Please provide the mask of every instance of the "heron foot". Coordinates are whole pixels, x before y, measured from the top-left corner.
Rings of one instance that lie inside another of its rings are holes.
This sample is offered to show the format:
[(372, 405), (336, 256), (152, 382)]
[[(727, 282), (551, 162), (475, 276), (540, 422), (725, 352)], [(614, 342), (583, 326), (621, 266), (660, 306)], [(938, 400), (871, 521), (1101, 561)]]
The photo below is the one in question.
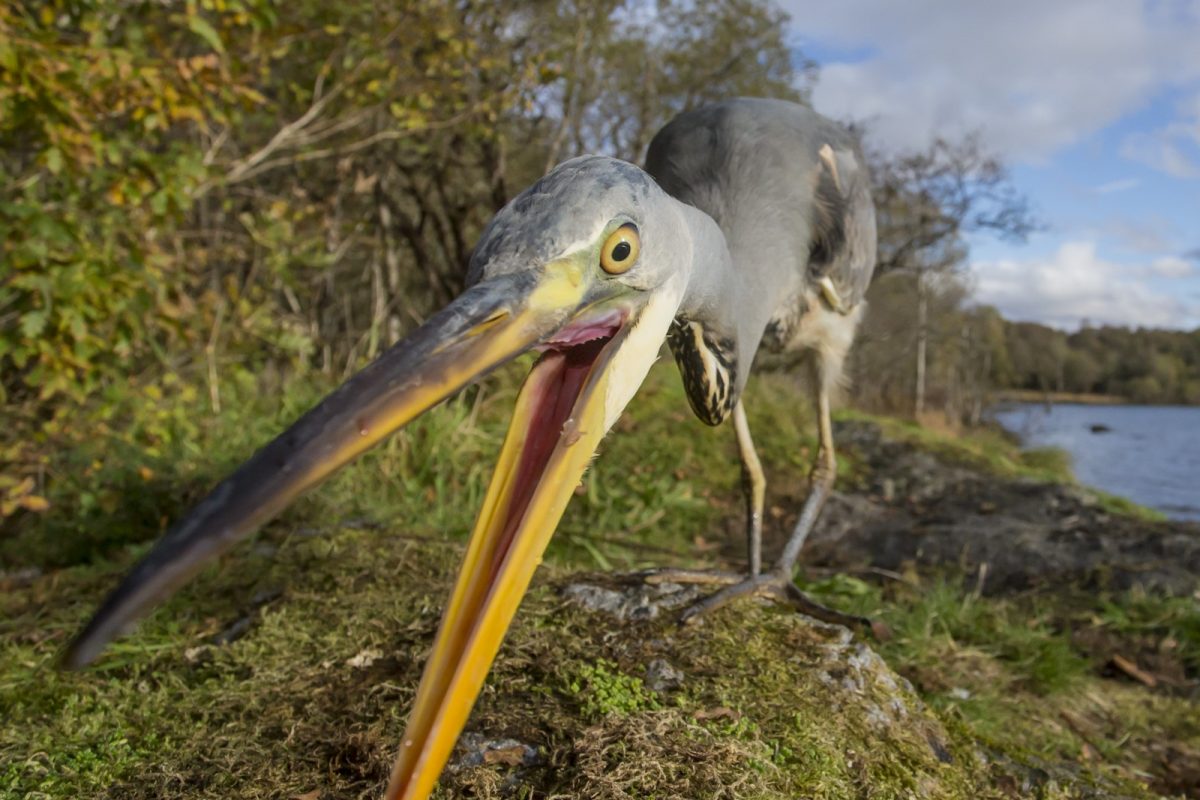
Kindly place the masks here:
[(845, 626), (853, 630), (868, 631), (878, 640), (885, 641), (891, 637), (891, 631), (883, 622), (863, 616), (851, 615), (825, 606), (811, 599), (793, 583), (789, 576), (776, 572), (772, 572), (754, 576), (742, 576), (738, 582), (724, 582), (725, 588), (694, 604), (683, 612), (680, 619), (681, 624), (694, 624), (704, 615), (721, 608), (733, 601), (746, 596), (766, 597), (778, 602), (791, 606), (798, 612), (827, 623)]
[(868, 617), (846, 614), (818, 603), (810, 598), (794, 584), (786, 574), (775, 571), (754, 576), (722, 570), (704, 570), (669, 568), (656, 568), (629, 574), (624, 577), (652, 585), (669, 583), (719, 586), (724, 588), (686, 608), (680, 616), (680, 624), (695, 624), (704, 615), (717, 610), (742, 597), (753, 596), (765, 597), (793, 607), (798, 612), (827, 623), (841, 625), (856, 630), (869, 631), (879, 642), (891, 639), (892, 633), (885, 623)]

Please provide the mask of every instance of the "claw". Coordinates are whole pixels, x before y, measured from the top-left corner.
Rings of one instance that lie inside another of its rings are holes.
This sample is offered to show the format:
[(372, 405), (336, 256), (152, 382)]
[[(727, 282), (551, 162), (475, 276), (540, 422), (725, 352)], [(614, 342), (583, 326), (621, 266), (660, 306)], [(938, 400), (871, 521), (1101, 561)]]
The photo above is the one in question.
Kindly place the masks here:
[(884, 622), (867, 617), (847, 614), (830, 608), (814, 601), (794, 584), (787, 575), (775, 571), (754, 576), (715, 570), (696, 570), (665, 568), (653, 568), (622, 576), (628, 580), (654, 585), (669, 583), (722, 586), (721, 589), (685, 609), (678, 619), (681, 625), (693, 625), (705, 615), (721, 608), (737, 599), (748, 596), (766, 597), (778, 602), (790, 605), (797, 611), (818, 620), (871, 634), (876, 641), (885, 642), (893, 637), (892, 631)]

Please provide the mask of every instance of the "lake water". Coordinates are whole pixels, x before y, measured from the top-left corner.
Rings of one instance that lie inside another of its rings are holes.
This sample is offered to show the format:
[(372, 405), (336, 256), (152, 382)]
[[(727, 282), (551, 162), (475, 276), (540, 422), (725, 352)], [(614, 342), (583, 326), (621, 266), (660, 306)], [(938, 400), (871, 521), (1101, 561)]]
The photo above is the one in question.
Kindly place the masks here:
[[(993, 410), (991, 416), (1007, 429), (1018, 435), (1028, 447), (1053, 446), (1067, 451), (1072, 457), (1074, 473), (1080, 482), (1159, 510), (1172, 518), (1200, 520), (1200, 407), (1162, 406), (1109, 406), (1061, 404), (1048, 409), (1043, 404), (1007, 404)], [(1106, 426), (1107, 432), (1093, 432), (1093, 426)]]

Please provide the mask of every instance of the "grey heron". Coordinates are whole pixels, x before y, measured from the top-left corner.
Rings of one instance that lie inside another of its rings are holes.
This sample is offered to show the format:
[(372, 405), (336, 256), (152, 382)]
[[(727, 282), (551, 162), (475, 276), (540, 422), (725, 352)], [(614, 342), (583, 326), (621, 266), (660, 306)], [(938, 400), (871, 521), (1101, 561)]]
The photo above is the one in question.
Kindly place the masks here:
[[(650, 145), (646, 170), (612, 158), (588, 155), (561, 164), (508, 203), (488, 224), (470, 261), (467, 291), (256, 453), (168, 531), (115, 590), (64, 654), (67, 666), (85, 666), (117, 634), (199, 570), (330, 473), (466, 384), (528, 349), (541, 353), (514, 402), (514, 415), (422, 678), (386, 797), (413, 800), (428, 798), (463, 726), (546, 545), (600, 441), (632, 399), (666, 341), (676, 358), (693, 411), (711, 426), (732, 416), (746, 475), (749, 568), (745, 576), (695, 572), (658, 573), (649, 577), (732, 583), (701, 604), (704, 611), (746, 592), (771, 593), (828, 615), (805, 599), (791, 582), (793, 566), (832, 486), (835, 464), (828, 400), (855, 332), (874, 265), (875, 221), (863, 159), (848, 132), (805, 107), (781, 101), (736, 99), (681, 114), (663, 129)], [(816, 398), (819, 444), (811, 489), (794, 532), (772, 570), (761, 572), (761, 533), (764, 480), (743, 410), (742, 393), (759, 348), (808, 351)]]

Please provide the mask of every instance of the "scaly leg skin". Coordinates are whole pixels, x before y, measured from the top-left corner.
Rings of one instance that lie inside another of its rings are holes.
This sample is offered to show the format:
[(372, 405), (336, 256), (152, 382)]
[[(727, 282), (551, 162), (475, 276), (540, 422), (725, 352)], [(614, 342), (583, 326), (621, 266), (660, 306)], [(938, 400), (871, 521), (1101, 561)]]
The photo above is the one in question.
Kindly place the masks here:
[(686, 609), (679, 620), (684, 624), (692, 624), (705, 614), (720, 608), (741, 597), (750, 596), (766, 597), (793, 606), (796, 611), (825, 622), (857, 629), (869, 630), (880, 640), (890, 639), (890, 633), (884, 624), (866, 617), (846, 614), (813, 601), (794, 584), (789, 575), (774, 571), (747, 578), (716, 593)]
[(765, 477), (752, 440), (743, 405), (740, 398), (733, 409), (733, 419), (742, 467), (743, 489), (746, 502), (746, 521), (749, 575), (725, 571), (677, 569), (668, 568), (647, 570), (634, 576), (649, 584), (674, 583), (701, 585), (731, 586), (746, 582), (747, 578), (757, 578), (761, 572), (761, 537), (765, 490)]
[(645, 574), (646, 581), (715, 584), (727, 587), (685, 610), (680, 620), (683, 624), (695, 622), (703, 615), (744, 596), (765, 596), (791, 605), (799, 612), (829, 623), (870, 630), (878, 640), (890, 638), (890, 632), (883, 623), (864, 617), (845, 614), (816, 603), (793, 584), (792, 575), (801, 550), (832, 490), (836, 476), (836, 457), (833, 442), (829, 400), (825, 382), (818, 377), (816, 384), (819, 443), (817, 457), (811, 477), (811, 488), (798, 521), (775, 568), (768, 573), (761, 574), (761, 529), (765, 479), (752, 441), (741, 401), (735, 407), (734, 418), (743, 468), (744, 485), (747, 501), (747, 525), (750, 571), (749, 576), (737, 576), (727, 572), (712, 572), (689, 570), (660, 570)]
[(743, 489), (746, 500), (746, 511), (748, 558), (751, 578), (757, 577), (761, 571), (761, 540), (766, 480), (753, 441), (740, 397), (734, 409), (733, 418), (742, 467)]

